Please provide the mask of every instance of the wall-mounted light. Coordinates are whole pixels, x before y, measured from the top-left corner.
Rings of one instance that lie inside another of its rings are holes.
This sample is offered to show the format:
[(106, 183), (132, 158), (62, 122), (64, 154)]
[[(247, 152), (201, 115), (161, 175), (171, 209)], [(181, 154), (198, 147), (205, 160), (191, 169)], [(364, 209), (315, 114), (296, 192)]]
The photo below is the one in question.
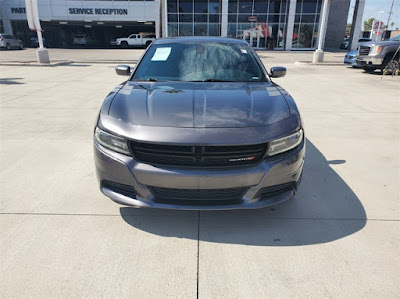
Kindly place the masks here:
[(146, 22), (143, 24), (151, 25), (154, 23), (152, 22)]
[(86, 25), (83, 27), (87, 28), (91, 28), (93, 26), (89, 25)]
[(68, 22), (62, 21), (63, 22), (59, 22), (59, 24), (68, 24)]
[(121, 25), (117, 25), (114, 27), (118, 28), (122, 28), (122, 26)]
[(97, 22), (97, 24), (101, 25), (105, 23), (103, 22)]
[(91, 20), (84, 20), (84, 22), (94, 22)]

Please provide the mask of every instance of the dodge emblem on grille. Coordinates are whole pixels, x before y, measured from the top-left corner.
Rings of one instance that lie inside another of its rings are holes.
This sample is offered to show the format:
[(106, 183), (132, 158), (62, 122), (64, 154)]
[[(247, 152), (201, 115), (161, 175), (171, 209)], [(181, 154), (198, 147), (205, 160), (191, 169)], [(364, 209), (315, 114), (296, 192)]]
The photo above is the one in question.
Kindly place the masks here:
[(235, 158), (229, 159), (230, 162), (234, 162), (245, 161), (250, 161), (256, 158), (254, 157), (256, 156), (251, 156), (251, 157)]

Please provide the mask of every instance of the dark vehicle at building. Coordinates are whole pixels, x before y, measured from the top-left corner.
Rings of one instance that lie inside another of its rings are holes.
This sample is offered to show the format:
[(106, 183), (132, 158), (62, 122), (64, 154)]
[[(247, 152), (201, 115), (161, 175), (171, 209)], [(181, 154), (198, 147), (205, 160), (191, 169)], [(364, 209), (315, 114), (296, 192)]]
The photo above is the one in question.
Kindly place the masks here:
[(94, 133), (94, 151), (96, 171), (102, 193), (118, 203), (132, 206), (174, 209), (231, 209), (258, 208), (279, 203), (289, 199), (294, 195), (301, 180), (305, 153), (305, 140), (301, 117), (293, 98), (281, 87), (270, 79), (285, 76), (286, 68), (272, 67), (269, 75), (256, 53), (246, 42), (230, 38), (189, 37), (158, 39), (151, 44), (133, 71), (127, 66), (116, 66), (116, 72), (121, 75), (129, 75), (128, 80), (117, 87), (107, 96), (101, 108)]
[[(340, 48), (341, 49), (348, 49), (350, 43), (350, 39), (348, 38), (346, 39), (341, 43)], [(362, 43), (369, 42), (372, 40), (370, 38), (360, 38), (358, 41), (358, 45), (359, 47)]]
[[(30, 38), (30, 43), (31, 47), (39, 47), (39, 44), (38, 37), (36, 36)], [(43, 46), (46, 46), (46, 40), (47, 39), (43, 38)]]
[(358, 65), (368, 72), (372, 72), (379, 68), (383, 72), (388, 63), (393, 60), (398, 62), (400, 53), (398, 50), (400, 46), (400, 34), (387, 41), (372, 41), (364, 44), (359, 47), (359, 51), (356, 57), (356, 61)]

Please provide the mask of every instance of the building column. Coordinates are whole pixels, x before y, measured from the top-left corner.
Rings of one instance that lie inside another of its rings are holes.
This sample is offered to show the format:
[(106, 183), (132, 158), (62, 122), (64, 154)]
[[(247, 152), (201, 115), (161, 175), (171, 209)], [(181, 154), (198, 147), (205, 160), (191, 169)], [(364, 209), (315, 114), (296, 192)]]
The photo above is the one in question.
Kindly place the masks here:
[(356, 0), (355, 7), (353, 15), (352, 23), (352, 27), (350, 37), (350, 47), (348, 47), (352, 50), (356, 50), (358, 45), (358, 40), (360, 36), (362, 24), (362, 20), (364, 12), (365, 0)]
[(289, 10), (287, 27), (286, 30), (286, 35), (285, 50), (291, 50), (292, 48), (293, 37), (294, 25), (296, 8), (297, 0), (290, 0)]
[(161, 22), (160, 24), (162, 18), (161, 17), (161, 13), (160, 7), (161, 9), (162, 1), (160, 0), (158, 2), (158, 7), (157, 12), (158, 10), (157, 16), (155, 22), (155, 32), (156, 38), (160, 38), (160, 30)]
[(160, 0), (161, 5), (162, 17), (162, 22), (161, 20), (162, 27), (162, 37), (168, 37), (168, 23), (167, 6), (167, 0)]
[(223, 37), (227, 37), (228, 31), (228, 0), (222, 0), (221, 17), (221, 36)]
[(323, 57), (324, 53), (323, 51), (326, 33), (327, 23), (329, 12), (329, 0), (324, 0), (321, 14), (320, 23), (318, 34), (318, 47), (313, 56), (313, 63), (323, 62)]
[(6, 34), (13, 35), (13, 32), (11, 22), (9, 19), (3, 19), (2, 22), (3, 20), (4, 33)]
[(323, 51), (325, 40), (326, 34), (327, 24), (329, 13), (329, 0), (324, 0), (321, 14), (320, 21), (318, 36), (318, 42), (317, 40), (318, 46), (317, 50)]

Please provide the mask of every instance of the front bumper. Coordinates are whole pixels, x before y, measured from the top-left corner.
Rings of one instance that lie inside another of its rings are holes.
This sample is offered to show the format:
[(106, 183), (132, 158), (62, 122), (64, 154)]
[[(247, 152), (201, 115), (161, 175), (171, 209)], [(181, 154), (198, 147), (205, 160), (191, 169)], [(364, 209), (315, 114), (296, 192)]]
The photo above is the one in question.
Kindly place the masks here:
[(347, 58), (347, 56), (344, 60), (344, 64), (347, 64), (353, 66), (358, 67), (357, 61), (356, 63), (354, 56), (353, 58)]
[(381, 66), (382, 62), (383, 62), (383, 58), (379, 58), (372, 56), (356, 56), (356, 64), (362, 67), (366, 66), (371, 67), (377, 67)]
[[(164, 166), (160, 167), (137, 162), (134, 158), (111, 151), (100, 145), (95, 140), (94, 149), (96, 171), (102, 193), (117, 203), (129, 206), (148, 207), (171, 209), (196, 210), (221, 210), (255, 208), (259, 208), (279, 203), (289, 199), (294, 195), (300, 182), (303, 168), (305, 152), (305, 145), (304, 141), (296, 148), (288, 152), (271, 157), (257, 165), (237, 168), (221, 169), (175, 168)], [(153, 190), (157, 188), (167, 188), (167, 190), (230, 190), (230, 188), (241, 188), (244, 192), (241, 197), (230, 200), (226, 199), (200, 200), (191, 198), (163, 199), (155, 196)]]

